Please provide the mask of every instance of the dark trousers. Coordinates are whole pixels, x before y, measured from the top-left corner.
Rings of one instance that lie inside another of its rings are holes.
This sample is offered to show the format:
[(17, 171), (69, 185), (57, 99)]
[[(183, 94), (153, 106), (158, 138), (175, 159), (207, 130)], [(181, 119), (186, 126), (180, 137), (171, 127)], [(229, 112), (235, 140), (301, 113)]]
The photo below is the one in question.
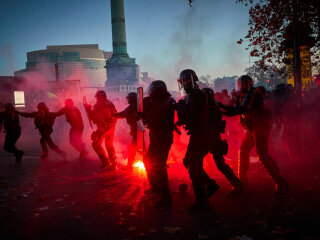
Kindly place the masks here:
[(192, 184), (196, 197), (198, 203), (204, 203), (206, 200), (206, 187), (216, 181), (210, 179), (210, 178), (205, 171), (203, 167), (203, 158), (208, 154), (210, 149), (209, 138), (208, 133), (203, 131), (199, 131), (191, 134), (190, 137), (189, 142), (184, 160), (184, 166), (188, 169), (190, 178), (192, 182)]
[(17, 149), (15, 145), (21, 134), (21, 131), (19, 130), (15, 131), (8, 131), (6, 134), (4, 145), (4, 150), (10, 153), (13, 153), (16, 158), (19, 154), (20, 152), (21, 151)]
[(210, 137), (210, 151), (212, 155), (216, 165), (218, 169), (227, 179), (231, 184), (234, 187), (240, 187), (241, 184), (239, 178), (237, 177), (236, 176), (231, 168), (228, 164), (226, 164), (223, 153), (221, 150), (222, 144), (222, 140), (219, 132), (211, 132)]
[(48, 147), (57, 153), (61, 155), (64, 152), (55, 144), (54, 143), (50, 135), (52, 134), (50, 133), (44, 132), (40, 132), (41, 137), (40, 139), (40, 143), (42, 148), (43, 154), (47, 156), (48, 154)]
[(128, 148), (128, 161), (127, 166), (132, 166), (134, 163), (136, 155), (137, 147), (137, 136), (134, 136), (133, 135), (132, 140)]
[(81, 153), (83, 153), (87, 152), (86, 146), (85, 145), (82, 139), (83, 129), (84, 128), (76, 127), (72, 126), (69, 133), (69, 141), (72, 146), (78, 151)]
[(163, 199), (171, 199), (171, 193), (170, 193), (168, 177), (166, 166), (168, 156), (171, 146), (173, 142), (173, 133), (167, 133), (155, 134), (150, 130), (150, 142), (149, 147), (145, 156), (144, 157), (144, 164), (146, 169), (149, 182), (153, 191), (161, 195)]
[(268, 149), (268, 144), (269, 128), (261, 126), (261, 127), (257, 128), (253, 130), (247, 130), (246, 134), (242, 142), (239, 153), (238, 170), (238, 174), (241, 182), (247, 185), (248, 180), (247, 176), (247, 172), (249, 168), (249, 164), (250, 152), (255, 145), (258, 157), (260, 161), (273, 179), (277, 184), (281, 184), (286, 183), (285, 179), (281, 175), (279, 170), (276, 164), (269, 154)]
[[(116, 155), (113, 143), (114, 132), (115, 128), (112, 128), (107, 131), (103, 131), (99, 130), (93, 132), (91, 136), (93, 143), (92, 141), (92, 146), (95, 151), (103, 163), (108, 163), (110, 160), (111, 164), (115, 164), (116, 162)], [(105, 147), (108, 153), (107, 157), (106, 152), (103, 148), (102, 145), (103, 139), (105, 142)]]

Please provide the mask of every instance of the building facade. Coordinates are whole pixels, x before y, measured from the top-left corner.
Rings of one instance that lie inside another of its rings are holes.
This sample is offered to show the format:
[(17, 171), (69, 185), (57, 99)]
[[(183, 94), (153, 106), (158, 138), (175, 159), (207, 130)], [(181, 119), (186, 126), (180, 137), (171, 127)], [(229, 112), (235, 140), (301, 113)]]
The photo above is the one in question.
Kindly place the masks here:
[(107, 60), (112, 56), (112, 52), (106, 52), (99, 49), (98, 44), (87, 44), (85, 45), (65, 45), (49, 46), (44, 50), (33, 51), (27, 53), (27, 57), (26, 68), (20, 71), (16, 71), (14, 75), (23, 77), (30, 76), (30, 73), (34, 72), (41, 75), (47, 81), (63, 82), (66, 81), (80, 81), (80, 87), (89, 88), (101, 88), (105, 87), (107, 77), (105, 65)]

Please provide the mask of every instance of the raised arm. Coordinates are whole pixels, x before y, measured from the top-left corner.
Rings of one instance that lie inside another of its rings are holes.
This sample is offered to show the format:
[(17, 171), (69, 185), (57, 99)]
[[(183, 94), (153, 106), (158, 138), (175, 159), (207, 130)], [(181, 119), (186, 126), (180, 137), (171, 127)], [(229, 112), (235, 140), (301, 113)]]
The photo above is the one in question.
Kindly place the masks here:
[(60, 109), (58, 112), (52, 112), (52, 114), (56, 117), (58, 117), (64, 115), (66, 111), (65, 108)]
[(249, 106), (252, 98), (252, 94), (246, 94), (243, 101), (239, 105), (231, 106), (223, 105), (223, 104), (219, 102), (218, 105), (218, 106), (224, 110), (223, 115), (230, 116), (240, 115), (245, 113), (249, 110)]
[(121, 118), (126, 118), (127, 114), (127, 107), (126, 109), (120, 112), (114, 114), (115, 117), (118, 118), (123, 119)]
[(37, 112), (28, 113), (26, 112), (20, 112), (16, 110), (14, 112), (23, 117), (31, 118), (35, 118), (37, 114)]

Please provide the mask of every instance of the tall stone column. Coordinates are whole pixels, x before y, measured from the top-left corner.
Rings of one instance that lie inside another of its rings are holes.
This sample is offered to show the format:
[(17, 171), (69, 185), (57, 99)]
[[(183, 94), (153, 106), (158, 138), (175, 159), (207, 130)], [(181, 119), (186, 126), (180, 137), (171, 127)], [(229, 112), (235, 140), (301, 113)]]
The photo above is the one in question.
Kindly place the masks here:
[(107, 74), (107, 78), (106, 85), (107, 91), (121, 91), (121, 90), (129, 87), (130, 91), (134, 90), (137, 85), (139, 81), (139, 67), (136, 63), (134, 58), (130, 58), (127, 52), (126, 34), (125, 25), (124, 4), (124, 0), (110, 0), (111, 10), (112, 37), (113, 43), (113, 54), (111, 58), (107, 60), (106, 65)]
[(125, 24), (124, 5), (123, 0), (110, 0), (111, 6), (111, 14), (112, 30), (113, 50), (113, 54), (116, 55), (122, 55), (127, 56), (127, 50), (126, 35)]

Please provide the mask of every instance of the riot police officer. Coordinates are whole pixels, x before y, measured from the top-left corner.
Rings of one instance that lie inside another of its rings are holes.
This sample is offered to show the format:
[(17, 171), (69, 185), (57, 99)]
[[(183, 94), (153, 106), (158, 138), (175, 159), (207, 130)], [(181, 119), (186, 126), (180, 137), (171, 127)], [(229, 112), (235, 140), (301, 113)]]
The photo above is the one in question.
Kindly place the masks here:
[(0, 113), (0, 122), (3, 122), (5, 131), (6, 133), (4, 144), (4, 150), (8, 152), (13, 153), (15, 157), (17, 162), (21, 161), (24, 154), (24, 152), (22, 151), (17, 149), (15, 145), (21, 134), (21, 129), (20, 125), (19, 116), (14, 112), (14, 108), (13, 104), (9, 103), (8, 103), (4, 105), (4, 111)]
[(88, 156), (88, 152), (82, 138), (84, 127), (83, 121), (80, 110), (75, 106), (72, 99), (66, 99), (64, 108), (57, 112), (57, 116), (65, 115), (66, 119), (66, 120), (71, 126), (69, 133), (69, 141), (72, 146), (78, 151), (80, 152), (79, 160), (87, 157)]
[(251, 150), (255, 146), (260, 161), (276, 183), (277, 184), (276, 193), (277, 195), (285, 192), (289, 186), (286, 180), (282, 177), (276, 164), (269, 154), (268, 149), (268, 139), (270, 128), (271, 112), (264, 107), (263, 97), (259, 94), (258, 94), (253, 86), (253, 82), (251, 77), (247, 75), (243, 75), (238, 80), (238, 82), (240, 93), (235, 106), (226, 106), (219, 103), (220, 107), (226, 110), (226, 114), (230, 116), (240, 115), (240, 122), (246, 131), (246, 134), (242, 142), (239, 153), (239, 167), (238, 171), (240, 180), (246, 187), (248, 182), (247, 173), (249, 166), (249, 155)]
[[(113, 140), (116, 122), (117, 122), (115, 115), (117, 112), (115, 107), (113, 103), (107, 99), (107, 96), (104, 90), (99, 90), (95, 95), (97, 103), (91, 108), (90, 104), (84, 105), (89, 115), (89, 117), (97, 127), (97, 130), (93, 132), (91, 136), (93, 148), (99, 157), (102, 162), (101, 168), (108, 168), (108, 170), (115, 170), (117, 167), (116, 155), (115, 150), (113, 144)], [(105, 146), (108, 153), (108, 157), (105, 151), (101, 146), (103, 141), (105, 141)]]
[(151, 188), (149, 191), (160, 195), (160, 200), (156, 203), (156, 207), (160, 208), (165, 207), (171, 207), (172, 203), (172, 197), (169, 189), (167, 169), (166, 168), (166, 164), (169, 152), (173, 141), (175, 101), (167, 90), (166, 84), (160, 80), (156, 80), (151, 83), (149, 87), (149, 96), (144, 98), (143, 105), (144, 103), (143, 122), (149, 130), (149, 135), (150, 143), (146, 154), (144, 157), (144, 163)]
[(66, 160), (67, 159), (67, 155), (65, 151), (61, 150), (53, 141), (51, 137), (51, 133), (53, 132), (53, 127), (55, 119), (57, 116), (57, 114), (49, 111), (49, 109), (44, 102), (40, 102), (37, 106), (37, 112), (28, 113), (24, 112), (16, 112), (20, 115), (24, 117), (34, 118), (34, 122), (36, 129), (38, 129), (41, 136), (40, 141), (43, 153), (41, 157), (43, 159), (47, 159), (49, 154), (48, 150), (48, 146), (54, 151), (60, 155)]
[(128, 161), (125, 170), (132, 171), (132, 167), (134, 163), (137, 149), (137, 93), (133, 92), (130, 92), (126, 97), (127, 101), (129, 105), (126, 109), (121, 112), (118, 112), (115, 116), (118, 118), (126, 118), (126, 120), (130, 127), (130, 134), (132, 137), (132, 139), (128, 149)]
[(210, 135), (209, 134), (210, 147), (210, 151), (213, 156), (216, 165), (219, 171), (224, 174), (227, 179), (232, 185), (233, 189), (230, 195), (234, 195), (241, 194), (243, 190), (242, 185), (239, 179), (235, 175), (233, 171), (228, 164), (225, 163), (224, 155), (226, 155), (228, 151), (228, 144), (226, 140), (222, 141), (220, 133), (224, 133), (225, 131), (226, 122), (222, 120), (222, 114), (214, 98), (214, 93), (212, 89), (208, 88), (204, 88), (201, 90), (205, 92), (208, 100), (209, 112), (209, 126), (208, 124)]
[(208, 202), (207, 198), (214, 194), (219, 188), (215, 181), (208, 176), (203, 167), (203, 158), (208, 154), (210, 149), (208, 119), (208, 107), (206, 95), (203, 91), (200, 90), (197, 84), (198, 78), (195, 72), (189, 68), (181, 72), (178, 80), (179, 86), (183, 88), (187, 94), (185, 100), (180, 100), (177, 106), (179, 122), (180, 125), (185, 125), (185, 128), (190, 136), (189, 142), (184, 160), (184, 166), (188, 169), (190, 178), (192, 181), (193, 188), (196, 196), (196, 203), (188, 209), (191, 211), (204, 210), (208, 208)]

